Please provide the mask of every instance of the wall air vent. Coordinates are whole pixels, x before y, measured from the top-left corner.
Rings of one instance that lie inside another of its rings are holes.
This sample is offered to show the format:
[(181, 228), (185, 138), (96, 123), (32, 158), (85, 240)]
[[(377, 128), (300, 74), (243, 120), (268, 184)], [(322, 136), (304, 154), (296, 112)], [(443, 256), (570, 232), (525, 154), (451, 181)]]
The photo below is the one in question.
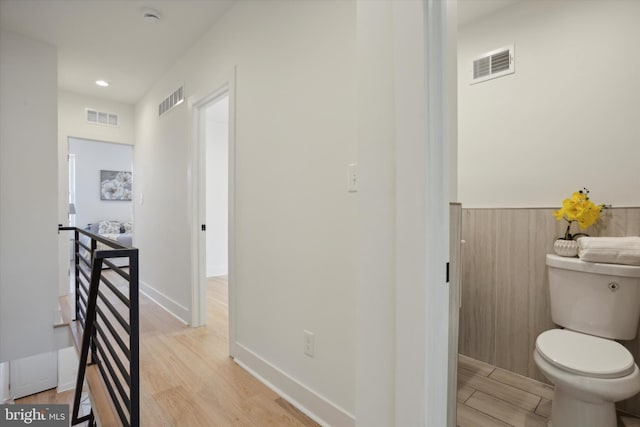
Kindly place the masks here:
[(119, 124), (119, 119), (117, 114), (113, 113), (103, 112), (88, 108), (86, 108), (85, 113), (86, 121), (93, 124), (105, 125), (110, 126), (117, 127)]
[(514, 49), (514, 45), (510, 45), (505, 47), (488, 52), (478, 57), (474, 58), (473, 63), (471, 84), (473, 84), (510, 74), (515, 73)]
[(181, 104), (184, 100), (184, 95), (183, 86), (182, 86), (176, 90), (166, 98), (159, 104), (158, 111), (159, 116), (161, 116), (175, 107)]

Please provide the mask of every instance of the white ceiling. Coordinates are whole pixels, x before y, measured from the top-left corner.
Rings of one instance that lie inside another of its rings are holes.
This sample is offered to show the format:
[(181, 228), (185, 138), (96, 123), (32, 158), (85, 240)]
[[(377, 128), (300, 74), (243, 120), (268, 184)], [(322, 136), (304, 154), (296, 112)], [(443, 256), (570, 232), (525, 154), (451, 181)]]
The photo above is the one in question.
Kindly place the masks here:
[[(233, 0), (7, 0), (0, 0), (0, 28), (57, 46), (58, 55), (58, 80), (60, 88), (75, 92), (128, 103), (135, 103), (148, 91), (152, 84), (194, 44), (232, 4)], [(161, 20), (154, 24), (143, 21), (142, 10), (145, 6), (160, 11)], [(101, 88), (95, 85), (96, 79), (103, 79), (111, 83), (110, 88)]]
[[(21, 34), (56, 46), (58, 53), (58, 77), (59, 87), (66, 90), (131, 104), (135, 103), (146, 93), (156, 80), (224, 14), (236, 0), (0, 0), (0, 28)], [(462, 26), (521, 0), (459, 0), (459, 22)], [(147, 6), (160, 12), (161, 20), (154, 24), (143, 21), (142, 11)], [(103, 79), (111, 83), (110, 88), (101, 88), (95, 85), (96, 79)]]

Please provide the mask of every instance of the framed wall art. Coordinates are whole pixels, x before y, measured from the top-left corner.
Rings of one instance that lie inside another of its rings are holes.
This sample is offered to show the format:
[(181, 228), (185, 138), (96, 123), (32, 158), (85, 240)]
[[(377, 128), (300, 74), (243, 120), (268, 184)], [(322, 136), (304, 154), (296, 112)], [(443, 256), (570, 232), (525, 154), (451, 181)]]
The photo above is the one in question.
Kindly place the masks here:
[(132, 172), (118, 171), (100, 170), (100, 200), (117, 201), (132, 201)]

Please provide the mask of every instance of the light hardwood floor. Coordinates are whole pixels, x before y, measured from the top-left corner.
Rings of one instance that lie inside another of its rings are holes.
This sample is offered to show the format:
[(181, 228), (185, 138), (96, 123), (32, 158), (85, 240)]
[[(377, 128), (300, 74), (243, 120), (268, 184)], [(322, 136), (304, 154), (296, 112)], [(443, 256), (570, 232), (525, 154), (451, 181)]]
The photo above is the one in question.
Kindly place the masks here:
[[(257, 380), (228, 357), (227, 285), (226, 280), (209, 280), (207, 299), (207, 326), (196, 328), (186, 326), (150, 300), (141, 295), (140, 302), (140, 337), (141, 425), (151, 427), (172, 426), (197, 427), (227, 426), (260, 427), (266, 426), (299, 427), (315, 426), (319, 425)], [(73, 391), (56, 395), (55, 390), (50, 391), (18, 400), (15, 403), (72, 403)]]
[(145, 299), (143, 308), (141, 303), (141, 390), (141, 412), (145, 426), (318, 426), (313, 421), (298, 411), (236, 364), (228, 356), (228, 326), (227, 285), (226, 280), (209, 280), (207, 299), (207, 327), (189, 328), (170, 316), (150, 301)]

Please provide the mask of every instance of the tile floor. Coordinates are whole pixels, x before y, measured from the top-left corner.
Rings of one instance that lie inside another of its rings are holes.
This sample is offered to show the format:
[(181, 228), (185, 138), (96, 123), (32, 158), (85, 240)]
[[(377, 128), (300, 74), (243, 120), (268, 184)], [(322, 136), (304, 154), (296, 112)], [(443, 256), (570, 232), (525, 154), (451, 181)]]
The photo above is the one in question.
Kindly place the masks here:
[[(546, 427), (551, 413), (551, 402), (553, 395), (553, 387), (548, 385), (464, 356), (460, 354), (458, 363), (457, 426), (465, 427)], [(640, 427), (640, 420), (622, 415), (619, 419), (619, 427)]]
[(476, 427), (535, 426), (546, 427), (551, 410), (551, 400), (553, 396), (553, 387), (470, 358), (460, 354), (458, 368), (458, 419), (457, 423), (459, 427)]

